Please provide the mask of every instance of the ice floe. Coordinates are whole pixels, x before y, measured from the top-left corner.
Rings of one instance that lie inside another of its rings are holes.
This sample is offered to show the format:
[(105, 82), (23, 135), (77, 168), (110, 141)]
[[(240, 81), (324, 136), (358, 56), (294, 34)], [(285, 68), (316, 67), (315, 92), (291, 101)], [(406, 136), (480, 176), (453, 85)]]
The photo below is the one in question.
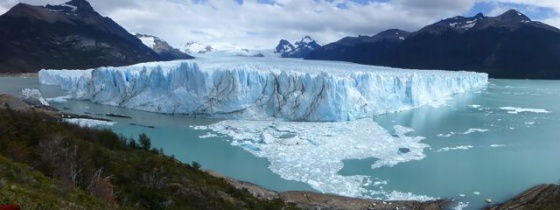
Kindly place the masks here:
[(455, 150), (467, 150), (473, 148), (473, 146), (471, 145), (462, 145), (464, 146), (450, 147), (445, 147), (438, 150), (436, 151), (439, 152), (445, 152)]
[(470, 129), (464, 132), (463, 134), (466, 134), (464, 135), (477, 132), (485, 132), (489, 131), (488, 129), (474, 128), (470, 128)]
[(93, 119), (79, 118), (65, 118), (64, 121), (70, 123), (75, 124), (82, 127), (87, 127), (106, 126), (111, 126), (115, 124), (115, 122), (105, 121)]
[[(406, 136), (412, 129), (401, 126), (394, 126), (395, 136), (389, 133), (371, 119), (361, 119), (353, 121), (319, 123), (321, 122), (250, 121), (226, 120), (207, 126), (196, 126), (192, 129), (202, 130), (208, 129), (218, 134), (225, 135), (232, 138), (231, 144), (243, 148), (258, 157), (268, 158), (270, 165), (270, 169), (285, 179), (304, 182), (321, 192), (354, 197), (370, 197), (383, 196), (387, 199), (392, 198), (426, 199), (430, 197), (414, 195), (409, 193), (385, 192), (380, 185), (385, 185), (387, 181), (373, 182), (369, 177), (360, 175), (348, 176), (343, 176), (337, 173), (344, 167), (342, 160), (375, 158), (376, 160), (372, 165), (373, 169), (381, 167), (390, 167), (403, 162), (423, 159), (425, 157), (424, 150), (428, 145), (421, 143), (422, 137)], [(398, 152), (406, 147), (407, 152)], [(377, 186), (379, 189), (370, 189)]]
[(505, 107), (500, 107), (499, 109), (508, 111), (507, 112), (507, 113), (512, 114), (517, 114), (523, 112), (543, 113), (549, 113), (551, 112), (544, 109), (527, 108), (513, 107), (507, 106)]
[(492, 144), (489, 146), (495, 148), (498, 147), (504, 147), (507, 145), (501, 144)]

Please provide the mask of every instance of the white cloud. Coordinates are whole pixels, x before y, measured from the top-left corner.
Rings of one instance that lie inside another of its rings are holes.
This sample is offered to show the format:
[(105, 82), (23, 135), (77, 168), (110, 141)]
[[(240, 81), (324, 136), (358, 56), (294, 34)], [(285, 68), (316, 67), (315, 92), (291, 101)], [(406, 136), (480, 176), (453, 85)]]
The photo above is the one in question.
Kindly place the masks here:
[(481, 2), (501, 3), (519, 4), (529, 6), (534, 6), (538, 7), (551, 8), (557, 11), (560, 11), (560, 1), (556, 0), (478, 0)]
[[(285, 38), (294, 41), (308, 34), (322, 43), (330, 43), (346, 36), (371, 35), (387, 29), (396, 28), (412, 31), (416, 30), (423, 26), (448, 17), (465, 14), (470, 11), (477, 2), (491, 3), (495, 6), (494, 13), (505, 9), (499, 7), (505, 3), (511, 3), (553, 8), (560, 12), (560, 1), (552, 0), (452, 0), (392, 0), (379, 2), (371, 0), (365, 4), (360, 4), (345, 0), (330, 1), (322, 0), (277, 0), (272, 4), (265, 4), (259, 3), (255, 0), (245, 0), (241, 6), (232, 0), (207, 0), (197, 4), (190, 0), (121, 0), (117, 1), (97, 0), (89, 0), (93, 7), (102, 15), (108, 16), (130, 31), (150, 34), (158, 36), (166, 40), (175, 47), (181, 47), (187, 42), (193, 40), (203, 43), (226, 42), (234, 43), (250, 48), (273, 48), (280, 38)], [(63, 3), (67, 0), (23, 0), (23, 2), (39, 5)], [(0, 4), (0, 12), (16, 4), (16, 0), (9, 0)], [(560, 23), (560, 19), (550, 17), (547, 23)], [(341, 9), (335, 6), (343, 2), (347, 8)]]

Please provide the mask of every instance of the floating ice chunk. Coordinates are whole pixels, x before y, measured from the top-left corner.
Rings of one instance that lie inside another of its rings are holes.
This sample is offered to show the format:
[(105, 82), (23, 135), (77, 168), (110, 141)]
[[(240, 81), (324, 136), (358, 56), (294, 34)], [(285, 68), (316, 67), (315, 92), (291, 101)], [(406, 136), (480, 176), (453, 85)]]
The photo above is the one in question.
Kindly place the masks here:
[(472, 133), (477, 132), (485, 132), (489, 131), (488, 129), (474, 128), (470, 128), (470, 129), (463, 133), (464, 134), (466, 134), (464, 135)]
[(447, 134), (437, 134), (437, 137), (442, 137), (447, 138), (452, 136), (456, 134), (461, 134), (465, 135), (470, 134), (476, 132), (485, 132), (489, 131), (488, 129), (474, 128), (470, 128), (470, 129), (462, 133), (459, 133), (451, 132)]
[(195, 130), (208, 130), (208, 126), (188, 126), (194, 129)]
[(388, 194), (388, 198), (385, 200), (392, 201), (412, 200), (421, 201), (426, 201), (439, 199), (437, 198), (426, 196), (420, 195), (416, 195), (409, 192), (405, 193), (396, 191), (392, 191), (392, 192)]
[(510, 114), (517, 114), (523, 112), (544, 113), (549, 113), (551, 112), (544, 109), (525, 108), (515, 107), (511, 107), (507, 106), (509, 107), (500, 107), (501, 110), (505, 110)]
[(449, 147), (445, 147), (438, 150), (436, 151), (439, 152), (445, 152), (455, 150), (467, 150), (473, 148), (473, 146), (471, 145), (463, 145), (465, 146)]
[(207, 138), (211, 138), (218, 137), (218, 135), (208, 132), (209, 133), (207, 133), (203, 135), (202, 135), (198, 137), (202, 139)]
[(451, 135), (455, 135), (455, 132), (451, 132), (447, 134), (437, 134), (438, 137), (443, 137), (447, 138), (453, 136)]
[(472, 193), (475, 195), (480, 195), (480, 192), (476, 191)]
[[(349, 159), (359, 159), (376, 158), (376, 162), (372, 164), (372, 168), (395, 165), (402, 162), (424, 159), (425, 155), (423, 151), (428, 145), (421, 143), (422, 137), (412, 137), (404, 135), (413, 130), (402, 126), (395, 126), (397, 137), (393, 136), (371, 119), (362, 119), (353, 121), (320, 123), (316, 122), (251, 121), (225, 120), (208, 126), (208, 129), (220, 134), (230, 136), (232, 140), (232, 145), (239, 146), (258, 157), (267, 158), (270, 162), (270, 169), (285, 179), (299, 181), (307, 183), (320, 192), (337, 194), (354, 197), (361, 197), (378, 193), (367, 190), (364, 186), (381, 187), (385, 182), (372, 182), (369, 177), (360, 175), (350, 176), (344, 176), (337, 174), (344, 166), (342, 161)], [(408, 153), (399, 153), (399, 148), (409, 148)]]
[(41, 93), (38, 89), (30, 88), (26, 88), (22, 90), (22, 99), (27, 102), (32, 104), (35, 105), (49, 106), (49, 103), (43, 98)]
[(495, 148), (498, 147), (504, 147), (507, 145), (501, 144), (492, 144), (489, 146)]
[[(453, 207), (454, 210), (462, 210), (468, 207), (469, 206), (469, 202), (459, 202), (457, 206)], [(464, 196), (463, 193), (462, 195)]]
[(472, 105), (467, 105), (467, 107), (474, 108), (476, 109), (481, 107), (481, 105), (474, 104)]
[(388, 181), (386, 180), (382, 180), (384, 181), (377, 181), (373, 182), (374, 187), (375, 186), (382, 185), (387, 185), (388, 183)]
[(111, 126), (115, 124), (117, 122), (112, 122), (99, 120), (82, 118), (65, 118), (64, 121), (70, 123), (75, 124), (81, 127), (88, 127), (107, 126)]
[(72, 98), (72, 96), (70, 95), (64, 95), (66, 96), (61, 96), (53, 98), (47, 98), (46, 100), (49, 102), (60, 103), (64, 103), (68, 101), (68, 100)]

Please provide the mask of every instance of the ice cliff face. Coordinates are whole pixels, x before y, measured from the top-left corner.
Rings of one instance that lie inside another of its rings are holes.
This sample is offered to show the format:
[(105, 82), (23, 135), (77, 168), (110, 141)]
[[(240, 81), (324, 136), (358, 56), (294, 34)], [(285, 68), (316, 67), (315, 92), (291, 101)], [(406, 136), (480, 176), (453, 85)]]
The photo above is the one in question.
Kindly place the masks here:
[(436, 101), (449, 95), (485, 85), (487, 81), (487, 74), (467, 72), (416, 71), (342, 63), (297, 60), (293, 59), (272, 59), (266, 60), (245, 58), (225, 59), (207, 59), (193, 61), (180, 61), (145, 63), (124, 67), (106, 67), (83, 71), (53, 70), (42, 70), (38, 73), (41, 84), (58, 85), (71, 93), (73, 98), (109, 105), (162, 113), (191, 115), (211, 117), (260, 120), (274, 118), (296, 121), (344, 121), (367, 117), (377, 114), (406, 110)]

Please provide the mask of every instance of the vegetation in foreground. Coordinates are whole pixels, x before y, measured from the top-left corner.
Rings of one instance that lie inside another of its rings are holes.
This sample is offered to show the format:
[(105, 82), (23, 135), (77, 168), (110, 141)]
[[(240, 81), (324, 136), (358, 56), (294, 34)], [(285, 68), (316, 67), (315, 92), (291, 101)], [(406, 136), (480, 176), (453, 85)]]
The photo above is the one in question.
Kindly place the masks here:
[(145, 135), (140, 135), (138, 141), (119, 136), (109, 130), (99, 130), (80, 127), (63, 122), (59, 119), (40, 111), (16, 111), (7, 106), (0, 110), (0, 204), (17, 204), (26, 209), (209, 209), (292, 209), (281, 200), (261, 200), (251, 195), (247, 190), (235, 188), (223, 179), (212, 176), (200, 169), (196, 162), (191, 165), (182, 163), (171, 157), (163, 155), (161, 151), (151, 147), (150, 139)]

